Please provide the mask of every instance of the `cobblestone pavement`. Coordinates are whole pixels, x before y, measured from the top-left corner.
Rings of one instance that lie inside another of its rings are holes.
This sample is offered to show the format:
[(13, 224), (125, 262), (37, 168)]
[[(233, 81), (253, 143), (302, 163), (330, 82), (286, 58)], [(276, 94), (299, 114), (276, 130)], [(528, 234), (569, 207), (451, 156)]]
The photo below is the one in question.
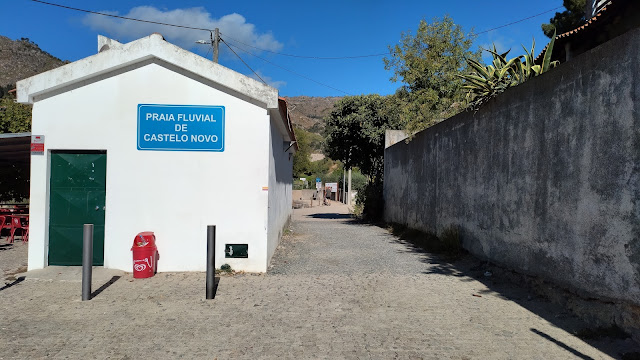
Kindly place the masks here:
[(221, 276), (215, 300), (205, 300), (205, 275), (201, 273), (161, 273), (150, 279), (134, 281), (129, 274), (113, 280), (92, 301), (80, 302), (81, 283), (76, 281), (51, 281), (28, 279), (0, 289), (0, 359), (76, 358), (105, 359), (216, 359), (477, 359), (601, 359), (615, 357), (634, 344), (629, 341), (602, 340), (589, 344), (570, 334), (584, 326), (581, 322), (544, 300), (530, 297), (526, 290), (477, 279), (465, 270), (475, 264), (470, 258), (451, 267), (398, 241), (381, 228), (353, 223), (344, 215), (345, 207), (335, 204), (329, 207), (296, 210), (291, 234), (284, 239), (267, 274)]

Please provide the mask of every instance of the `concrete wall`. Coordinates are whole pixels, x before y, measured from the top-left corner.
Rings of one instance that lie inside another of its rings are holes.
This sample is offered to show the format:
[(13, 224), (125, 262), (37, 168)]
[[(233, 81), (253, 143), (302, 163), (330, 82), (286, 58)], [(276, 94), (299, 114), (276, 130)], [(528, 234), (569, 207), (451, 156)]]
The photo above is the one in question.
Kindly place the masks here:
[(385, 133), (385, 149), (397, 143), (406, 139), (407, 139), (408, 136), (405, 130), (386, 130)]
[(315, 198), (321, 197), (321, 195), (318, 195), (318, 191), (315, 189), (305, 189), (301, 190), (293, 190), (293, 195), (292, 193), (293, 200), (312, 200)]
[(490, 102), (477, 113), (463, 113), (417, 134), (410, 143), (400, 142), (385, 150), (385, 220), (436, 233), (450, 224), (460, 226), (464, 246), (473, 254), (528, 274), (538, 275), (579, 292), (640, 305), (640, 58), (640, 31), (635, 30), (577, 57), (555, 69), (508, 91)]
[(293, 150), (288, 141), (285, 143), (284, 139), (277, 127), (276, 121), (283, 121), (280, 119), (271, 118), (270, 131), (269, 164), (268, 203), (268, 245), (266, 263), (267, 266), (276, 249), (283, 232), (283, 229), (289, 220), (292, 210), (292, 194), (293, 176), (292, 172), (293, 158)]
[[(132, 271), (131, 247), (134, 236), (141, 231), (155, 231), (160, 255), (159, 271), (205, 271), (206, 225), (217, 225), (217, 265), (228, 263), (235, 269), (250, 271), (265, 271), (268, 250), (267, 239), (269, 191), (261, 189), (269, 184), (270, 122), (265, 108), (240, 99), (194, 78), (179, 68), (168, 69), (163, 62), (148, 61), (114, 74), (102, 74), (98, 82), (89, 82), (78, 88), (58, 93), (35, 102), (33, 110), (33, 133), (46, 135), (46, 150), (107, 150), (107, 166), (105, 236), (105, 267)], [(138, 151), (136, 147), (137, 123), (137, 104), (156, 104), (224, 105), (226, 110), (225, 152)], [(31, 181), (29, 270), (47, 266), (48, 242), (48, 185), (49, 173), (48, 156), (32, 156)], [(249, 259), (224, 259), (224, 243), (249, 243)]]

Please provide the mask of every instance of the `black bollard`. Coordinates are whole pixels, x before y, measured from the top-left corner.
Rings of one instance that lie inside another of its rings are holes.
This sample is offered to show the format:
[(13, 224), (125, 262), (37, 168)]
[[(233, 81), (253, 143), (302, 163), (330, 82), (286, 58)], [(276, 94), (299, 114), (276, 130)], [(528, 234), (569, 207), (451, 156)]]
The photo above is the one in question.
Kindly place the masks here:
[(91, 298), (92, 267), (93, 247), (93, 232), (94, 224), (84, 224), (83, 231), (83, 249), (82, 272), (82, 301), (90, 300)]
[(206, 299), (214, 299), (215, 295), (214, 291), (215, 285), (215, 249), (216, 225), (208, 225), (207, 228), (207, 263), (206, 267), (207, 271), (206, 276)]

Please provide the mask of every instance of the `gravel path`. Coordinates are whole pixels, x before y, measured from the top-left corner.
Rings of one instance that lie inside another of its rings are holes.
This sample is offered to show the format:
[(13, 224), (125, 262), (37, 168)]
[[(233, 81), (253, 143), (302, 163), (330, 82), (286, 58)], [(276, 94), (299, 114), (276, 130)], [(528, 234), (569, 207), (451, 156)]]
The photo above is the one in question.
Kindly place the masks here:
[(296, 210), (291, 228), (294, 235), (283, 239), (276, 254), (272, 260), (269, 274), (301, 275), (334, 274), (348, 275), (367, 274), (394, 274), (401, 275), (420, 274), (425, 270), (424, 259), (420, 254), (410, 250), (387, 231), (379, 227), (360, 223), (352, 219), (345, 206), (334, 202), (332, 206), (316, 208)]
[(204, 300), (205, 275), (201, 273), (161, 273), (150, 279), (135, 280), (127, 273), (108, 284), (94, 284), (94, 289), (105, 285), (92, 301), (80, 301), (81, 282), (77, 281), (38, 280), (34, 277), (0, 288), (0, 359), (132, 359), (136, 358), (167, 359), (467, 359), (614, 359), (635, 344), (626, 340), (587, 343), (571, 334), (585, 326), (580, 321), (542, 299), (531, 297), (525, 289), (484, 279), (480, 270), (476, 274), (471, 269), (478, 264), (468, 257), (452, 266), (397, 241), (380, 228), (351, 222), (345, 207), (335, 204), (329, 207), (296, 210), (292, 227), (293, 233), (281, 242), (268, 273), (261, 275), (242, 274), (220, 277), (215, 300)]

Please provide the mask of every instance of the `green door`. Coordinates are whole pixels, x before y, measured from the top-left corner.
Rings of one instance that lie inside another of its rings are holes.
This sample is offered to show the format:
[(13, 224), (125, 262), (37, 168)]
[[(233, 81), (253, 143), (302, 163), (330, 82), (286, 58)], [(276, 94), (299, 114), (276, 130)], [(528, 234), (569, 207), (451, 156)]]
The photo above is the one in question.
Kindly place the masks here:
[(93, 245), (93, 265), (103, 265), (104, 259), (104, 232), (106, 181), (106, 152), (51, 152), (51, 159), (49, 230), (49, 265), (82, 265), (83, 224), (94, 224)]

